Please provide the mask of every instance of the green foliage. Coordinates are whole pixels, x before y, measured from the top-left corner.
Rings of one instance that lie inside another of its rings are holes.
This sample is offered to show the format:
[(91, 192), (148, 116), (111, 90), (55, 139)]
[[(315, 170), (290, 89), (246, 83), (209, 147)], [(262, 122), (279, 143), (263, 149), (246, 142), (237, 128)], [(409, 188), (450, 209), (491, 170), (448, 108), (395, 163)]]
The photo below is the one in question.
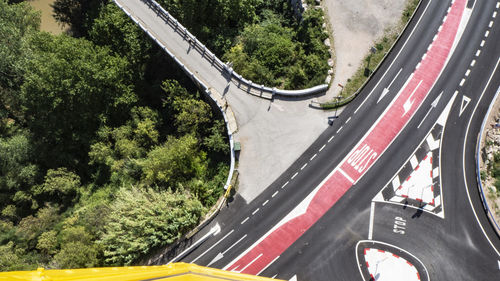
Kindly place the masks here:
[(327, 48), (323, 45), (322, 40), (326, 39), (321, 27), (321, 10), (312, 10), (305, 13), (303, 23), (299, 25), (298, 31), (285, 25), (284, 20), (270, 11), (263, 14), (267, 17), (262, 22), (247, 26), (237, 39), (237, 44), (224, 54), (224, 60), (232, 62), (235, 70), (248, 79), (261, 84), (289, 89), (305, 88), (322, 83), (328, 67), (326, 60), (329, 56)]
[(151, 49), (152, 44), (147, 35), (115, 4), (111, 2), (104, 7), (99, 14), (99, 17), (93, 22), (92, 27), (89, 32), (89, 37), (91, 41), (98, 45), (107, 46), (112, 50), (129, 61), (137, 71), (136, 73), (141, 73), (145, 63), (149, 56), (148, 50)]
[(111, 213), (106, 224), (105, 232), (100, 241), (105, 248), (104, 254), (108, 263), (113, 264), (129, 264), (153, 248), (171, 243), (197, 224), (204, 210), (200, 202), (183, 193), (157, 192), (151, 189), (123, 188), (117, 193), (117, 197), (111, 206)]
[[(228, 171), (227, 156), (229, 151), (223, 122), (189, 85), (166, 79), (176, 77), (173, 63), (112, 3), (102, 0), (58, 0), (54, 3), (56, 15), (61, 22), (72, 25), (72, 35), (90, 38), (75, 39), (66, 35), (56, 36), (38, 31), (39, 15), (26, 4), (9, 5), (0, 0), (0, 105), (0, 270), (32, 269), (41, 266), (51, 268), (71, 268), (130, 263), (151, 249), (171, 243), (192, 228), (221, 195)], [(238, 19), (243, 16), (246, 22), (256, 22), (260, 7), (274, 5), (280, 1), (239, 0), (216, 2), (218, 12), (235, 25), (225, 30), (217, 30), (224, 22), (217, 23), (212, 30), (201, 28), (200, 33), (217, 34), (218, 46), (229, 46), (238, 29), (245, 25)], [(183, 9), (196, 2), (174, 3)], [(209, 10), (215, 8), (208, 3), (205, 8)]]
[(105, 121), (113, 123), (118, 123), (123, 119), (123, 115), (137, 99), (129, 83), (130, 75), (127, 68), (127, 62), (123, 59), (110, 55), (108, 49), (97, 47), (85, 40), (72, 38), (64, 35), (54, 37), (47, 33), (38, 33), (29, 40), (32, 47), (32, 57), (26, 65), (25, 81), (21, 87), (22, 101), (28, 122), (28, 126), (33, 135), (36, 148), (40, 153), (42, 163), (45, 167), (52, 168), (61, 167), (80, 168), (87, 163), (78, 160), (85, 160), (89, 145), (101, 122)]
[(201, 178), (205, 176), (206, 172), (206, 154), (198, 152), (197, 145), (197, 140), (191, 135), (187, 135), (178, 139), (170, 138), (162, 145), (155, 148), (149, 152), (147, 156), (141, 164), (142, 168), (144, 181), (148, 185), (155, 185), (163, 187), (175, 187), (176, 183), (184, 182), (191, 178)]
[(68, 25), (71, 29), (72, 34), (77, 37), (85, 36), (90, 28), (94, 19), (98, 16), (99, 8), (108, 0), (55, 0), (52, 5), (54, 14), (53, 15), (58, 22), (64, 25)]

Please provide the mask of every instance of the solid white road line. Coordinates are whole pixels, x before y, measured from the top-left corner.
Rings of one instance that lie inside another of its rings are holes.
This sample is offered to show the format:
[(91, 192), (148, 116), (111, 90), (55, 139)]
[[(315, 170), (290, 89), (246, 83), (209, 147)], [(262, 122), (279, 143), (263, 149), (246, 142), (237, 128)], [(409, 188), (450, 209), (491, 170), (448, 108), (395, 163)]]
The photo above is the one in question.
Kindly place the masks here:
[(368, 239), (371, 240), (372, 240), (373, 230), (374, 217), (375, 207), (375, 202), (372, 201), (371, 203), (370, 218), (369, 226)]
[(193, 249), (198, 246), (209, 238), (210, 235), (217, 235), (220, 231), (221, 229), (219, 224), (218, 223), (213, 227), (212, 227), (210, 231), (198, 240), (192, 244), (189, 248), (186, 249), (167, 263), (168, 264), (174, 262), (183, 257), (189, 252)]
[(281, 256), (278, 256), (274, 259), (267, 265), (255, 275), (259, 276), (257, 275), (259, 275), (272, 264)]
[(244, 236), (243, 236), (238, 240), (234, 243), (228, 248), (223, 252), (221, 253), (224, 255), (226, 253), (236, 245), (244, 239), (247, 235), (246, 233)]
[(394, 63), (398, 58), (402, 51), (403, 50), (404, 50), (406, 45), (416, 29), (416, 27), (418, 27), (421, 20), (425, 14), (432, 0), (430, 0), (427, 4), (423, 12), (415, 25), (412, 30), (410, 34), (403, 45), (394, 59), (389, 66), (386, 71), (379, 80), (372, 90), (358, 107), (354, 112), (355, 115), (357, 112), (369, 98), (371, 95), (377, 88), (380, 82), (384, 80), (384, 78), (391, 68)]
[[(463, 179), (467, 190), (467, 196), (472, 210), (477, 222), (481, 229), (481, 230), (491, 246), (500, 257), (500, 252), (495, 247), (486, 233), (482, 225), (479, 220), (475, 209), (472, 203), (469, 189), (465, 175), (465, 154), (466, 142), (463, 147), (462, 156)], [(468, 134), (470, 125), (476, 110), (481, 101), (484, 94), (488, 88), (493, 77), (496, 72), (498, 67), (500, 63), (500, 58), (499, 58), (495, 67), (489, 78), (489, 79), (473, 110), (466, 129), (465, 141), (467, 141)]]
[(240, 272), (244, 271), (247, 268), (262, 256), (264, 255), (262, 253), (260, 254), (254, 259), (244, 267), (241, 270), (237, 271), (239, 270), (234, 270), (234, 271), (239, 273)]
[(228, 233), (223, 237), (223, 238), (219, 240), (215, 243), (208, 249), (200, 255), (194, 259), (191, 263), (195, 263), (196, 261), (207, 253), (211, 250), (222, 241), (227, 237), (234, 232), (234, 229), (233, 229)]

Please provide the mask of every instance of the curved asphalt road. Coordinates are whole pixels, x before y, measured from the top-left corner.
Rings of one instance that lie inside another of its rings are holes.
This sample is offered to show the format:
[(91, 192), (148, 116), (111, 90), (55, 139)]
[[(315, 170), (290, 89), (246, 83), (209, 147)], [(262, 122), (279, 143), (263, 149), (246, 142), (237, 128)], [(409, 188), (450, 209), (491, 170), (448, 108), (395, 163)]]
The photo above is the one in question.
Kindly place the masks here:
[[(382, 203), (375, 204), (373, 239), (395, 245), (410, 252), (422, 260), (430, 275), (430, 280), (493, 280), (500, 278), (499, 257), (492, 245), (500, 249), (500, 244), (485, 215), (478, 195), (475, 170), (475, 141), (485, 112), (500, 83), (500, 70), (496, 68), (500, 53), (500, 27), (492, 14), (498, 10), (496, 1), (476, 0), (473, 12), (460, 42), (438, 81), (406, 127), (366, 174), (323, 216), (268, 267), (260, 275), (288, 279), (296, 275), (301, 280), (361, 280), (355, 256), (355, 246), (358, 241), (367, 239), (370, 220), (370, 205), (374, 197), (391, 179), (427, 135), (451, 97), (458, 91), (443, 133), (441, 159), (441, 175), (445, 214), (444, 219), (425, 212), (416, 216), (417, 210), (411, 207)], [(359, 96), (298, 160), (257, 198), (248, 205), (238, 198), (223, 210), (207, 230), (217, 222), (223, 230), (209, 239), (186, 256), (182, 261), (217, 267), (225, 267), (269, 230), (309, 194), (346, 156), (385, 109), (414, 70), (432, 41), (450, 5), (450, 1), (423, 0), (417, 14), (390, 55)], [(405, 235), (393, 233), (394, 216), (404, 217), (408, 223)], [(463, 95), (472, 100), (459, 116)], [(425, 117), (434, 101), (442, 93), (437, 106)], [(390, 92), (377, 103), (385, 86)], [(472, 60), (476, 60), (474, 67), (470, 67)], [(477, 219), (470, 205), (476, 209)], [(465, 145), (465, 163), (462, 152)], [(195, 239), (207, 233), (202, 231)], [(465, 76), (468, 69), (472, 70)]]

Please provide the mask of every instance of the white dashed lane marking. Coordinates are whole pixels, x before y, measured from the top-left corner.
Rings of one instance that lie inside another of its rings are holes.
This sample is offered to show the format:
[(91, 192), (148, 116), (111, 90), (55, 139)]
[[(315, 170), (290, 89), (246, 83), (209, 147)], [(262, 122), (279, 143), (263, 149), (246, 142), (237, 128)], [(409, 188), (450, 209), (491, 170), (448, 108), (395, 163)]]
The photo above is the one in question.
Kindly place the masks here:
[(298, 175), (298, 172), (297, 172), (290, 178), (293, 179)]
[(301, 168), (302, 171), (307, 165), (307, 163), (305, 163)]
[(319, 150), (320, 152), (324, 149), (326, 145), (323, 145)]
[(272, 199), (273, 198), (277, 195), (279, 191), (275, 191), (272, 195)]
[(329, 142), (335, 137), (333, 136), (329, 138), (328, 142)]
[(317, 155), (317, 153), (313, 155), (310, 159), (311, 162)]
[(254, 215), (261, 209), (259, 208), (258, 208), (252, 212), (252, 215)]
[(249, 217), (247, 217), (240, 223), (243, 224), (249, 220)]
[(289, 181), (288, 181), (284, 184), (283, 184), (281, 188), (284, 189), (282, 188), (286, 187), (287, 184), (288, 186)]
[(265, 206), (269, 201), (270, 200), (266, 200), (262, 205), (263, 206)]

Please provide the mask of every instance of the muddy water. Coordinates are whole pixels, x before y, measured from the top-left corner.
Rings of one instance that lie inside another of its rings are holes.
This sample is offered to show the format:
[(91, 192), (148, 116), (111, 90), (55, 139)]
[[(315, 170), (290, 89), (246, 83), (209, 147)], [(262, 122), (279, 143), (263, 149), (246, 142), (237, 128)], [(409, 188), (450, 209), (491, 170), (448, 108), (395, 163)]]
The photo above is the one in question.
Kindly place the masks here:
[(55, 0), (31, 0), (27, 1), (32, 5), (31, 6), (38, 10), (42, 11), (41, 20), (41, 30), (50, 32), (54, 34), (60, 34), (65, 30), (55, 20), (52, 15), (53, 13), (51, 5)]

